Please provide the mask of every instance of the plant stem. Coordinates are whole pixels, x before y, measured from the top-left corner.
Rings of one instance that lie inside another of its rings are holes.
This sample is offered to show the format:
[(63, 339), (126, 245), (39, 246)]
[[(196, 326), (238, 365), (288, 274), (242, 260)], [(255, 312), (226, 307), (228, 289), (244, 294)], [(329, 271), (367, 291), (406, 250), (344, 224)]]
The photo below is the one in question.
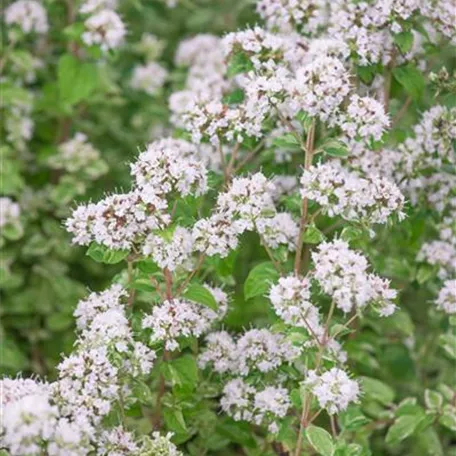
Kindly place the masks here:
[[(312, 395), (310, 392), (306, 392), (303, 402), (303, 408), (301, 416), (299, 433), (295, 452), (293, 456), (300, 456), (302, 448), (303, 437), (303, 433), (306, 428), (312, 421), (316, 416), (309, 420), (309, 416), (311, 409), (311, 403)], [(315, 369), (317, 372), (320, 368), (321, 364), (323, 355), (323, 351), (325, 346), (327, 342), (327, 336), (329, 332), (329, 326), (335, 307), (335, 301), (333, 301), (326, 320), (325, 326), (325, 330), (323, 340), (319, 345), (319, 349), (317, 355)]]
[(331, 431), (333, 438), (336, 438), (337, 436), (337, 430), (336, 421), (334, 415), (329, 415), (331, 427)]
[[(165, 378), (163, 374), (160, 374), (157, 397), (156, 402), (156, 409), (151, 421), (153, 428), (160, 428), (161, 419), (162, 405), (162, 398), (166, 391)], [(169, 356), (165, 347), (163, 354), (162, 361), (163, 362), (167, 361)]]
[[(359, 315), (355, 314), (346, 322), (344, 326), (348, 327), (358, 316)], [(340, 330), (334, 334), (333, 338), (335, 339), (343, 330), (342, 328), (341, 330)]]
[(134, 302), (135, 296), (135, 290), (131, 288), (131, 286), (133, 279), (133, 261), (129, 259), (127, 261), (128, 281), (128, 282), (130, 289), (129, 288), (128, 307), (132, 307)]
[[(303, 239), (305, 231), (307, 226), (308, 210), (308, 199), (303, 197), (301, 212), (300, 226), (298, 238), (297, 242), (297, 246), (294, 269), (296, 275), (300, 274), (302, 262)], [(306, 139), (305, 150), (305, 160), (304, 165), (305, 171), (309, 169), (312, 163), (315, 133), (316, 122), (314, 118), (311, 125)]]
[(166, 288), (166, 297), (168, 300), (172, 299), (172, 275), (170, 271), (166, 268), (165, 268), (163, 272), (164, 273)]
[(397, 125), (398, 121), (402, 119), (402, 118), (405, 114), (412, 100), (412, 99), (409, 95), (406, 100), (400, 109), (396, 114), (391, 123), (391, 127), (393, 128)]
[(264, 144), (262, 140), (257, 146), (244, 157), (234, 169), (234, 173), (236, 173), (252, 160), (262, 148)]
[(231, 179), (231, 175), (233, 171), (234, 164), (237, 158), (240, 147), (240, 143), (238, 142), (237, 141), (233, 149), (230, 160), (226, 168), (226, 177), (228, 181)]
[(283, 270), (281, 267), (281, 266), (274, 257), (271, 251), (264, 241), (264, 240), (262, 236), (260, 236), (261, 243), (268, 255), (274, 265), (275, 269), (281, 274), (283, 274)]
[(183, 292), (188, 284), (194, 276), (194, 275), (198, 273), (203, 263), (205, 258), (205, 254), (200, 254), (197, 264), (193, 270), (187, 277), (181, 285), (178, 290), (176, 294), (179, 295)]

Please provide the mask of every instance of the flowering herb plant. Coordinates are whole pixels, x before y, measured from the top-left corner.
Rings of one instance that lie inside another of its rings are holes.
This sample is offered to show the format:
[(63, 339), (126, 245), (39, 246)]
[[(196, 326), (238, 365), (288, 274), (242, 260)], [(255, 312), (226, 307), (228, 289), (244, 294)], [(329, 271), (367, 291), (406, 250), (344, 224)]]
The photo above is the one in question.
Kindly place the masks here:
[(446, 1), (262, 0), (219, 5), (197, 0), (148, 2), (120, 0), (53, 1), (17, 0), (4, 8), (3, 19), (8, 44), (1, 59), (3, 100), (2, 191), (0, 213), (4, 315), (0, 336), (3, 343), (0, 388), (0, 454), (18, 456), (308, 455), (339, 456), (456, 454), (456, 393), (453, 374), (456, 357), (456, 121), (454, 47), (456, 43), (455, 6)]

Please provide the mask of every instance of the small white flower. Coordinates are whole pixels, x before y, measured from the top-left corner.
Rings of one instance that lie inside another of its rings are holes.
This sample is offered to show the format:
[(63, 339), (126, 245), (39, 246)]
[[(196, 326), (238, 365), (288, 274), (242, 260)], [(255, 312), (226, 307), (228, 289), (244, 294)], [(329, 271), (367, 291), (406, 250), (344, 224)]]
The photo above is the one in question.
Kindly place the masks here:
[(84, 23), (86, 30), (82, 35), (82, 39), (86, 45), (99, 45), (102, 50), (106, 51), (117, 48), (123, 43), (126, 32), (125, 26), (119, 15), (114, 11), (107, 9), (103, 9), (88, 18)]
[(9, 5), (5, 10), (5, 23), (9, 25), (18, 25), (24, 33), (29, 33), (34, 32), (39, 34), (43, 34), (47, 32), (49, 27), (46, 10), (44, 8), (38, 1), (30, 0), (19, 0)]
[(162, 66), (155, 62), (151, 62), (144, 65), (139, 65), (134, 68), (130, 86), (134, 89), (143, 91), (150, 95), (155, 95), (163, 86), (168, 76), (168, 73)]
[(308, 371), (304, 384), (309, 387), (313, 395), (315, 395), (319, 403), (320, 407), (325, 408), (330, 415), (335, 414), (347, 409), (348, 405), (352, 402), (358, 402), (360, 392), (358, 382), (350, 379), (347, 374), (342, 370), (337, 368), (333, 368), (319, 375), (314, 370)]
[(456, 280), (446, 280), (443, 287), (440, 291), (436, 303), (437, 307), (442, 310), (448, 314), (456, 314)]

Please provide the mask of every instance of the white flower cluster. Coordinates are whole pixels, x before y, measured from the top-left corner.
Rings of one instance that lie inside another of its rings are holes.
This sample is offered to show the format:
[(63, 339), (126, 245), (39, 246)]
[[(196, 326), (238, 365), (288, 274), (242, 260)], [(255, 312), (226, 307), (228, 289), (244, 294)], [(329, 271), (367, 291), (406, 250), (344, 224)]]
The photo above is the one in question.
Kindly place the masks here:
[(268, 424), (268, 428), (271, 433), (277, 433), (279, 429), (277, 420), (286, 416), (288, 410), (291, 405), (288, 395), (288, 391), (282, 387), (267, 386), (262, 390), (258, 390), (241, 379), (237, 378), (230, 381), (224, 387), (221, 403), (222, 410), (236, 421), (247, 421), (259, 425), (264, 424)]
[(114, 10), (117, 8), (118, 2), (117, 0), (85, 0), (82, 4), (79, 10), (81, 14), (92, 14), (98, 11), (106, 9), (110, 10)]
[(456, 279), (446, 280), (442, 288), (439, 293), (436, 303), (437, 307), (442, 310), (448, 314), (456, 314)]
[[(194, 251), (192, 233), (185, 228), (177, 226), (170, 238), (156, 234), (150, 233), (144, 241), (143, 254), (147, 256), (151, 256), (156, 264), (162, 269), (166, 268), (170, 271), (173, 271), (180, 267), (188, 270), (192, 268), (191, 256)], [(169, 232), (164, 234), (169, 236)]]
[(320, 28), (326, 24), (327, 20), (327, 2), (324, 0), (258, 0), (256, 9), (258, 13), (266, 22), (269, 29), (276, 29), (282, 32), (289, 32), (297, 28), (306, 34), (314, 34), (318, 32)]
[(232, 371), (236, 361), (236, 344), (231, 335), (225, 331), (220, 331), (216, 332), (212, 332), (205, 337), (206, 346), (203, 352), (199, 355), (198, 364), (201, 368), (205, 368), (209, 365), (216, 372), (222, 374), (227, 373)]
[(46, 396), (49, 392), (49, 385), (50, 384), (33, 379), (27, 378), (25, 379), (20, 377), (15, 379), (3, 378), (0, 382), (0, 389), (1, 393), (0, 398), (0, 406), (2, 409), (8, 404), (21, 399), (26, 396), (38, 396), (42, 395)]
[(151, 314), (144, 317), (142, 321), (142, 327), (153, 330), (149, 341), (153, 343), (164, 342), (165, 348), (171, 351), (175, 350), (179, 347), (178, 338), (183, 337), (198, 337), (209, 330), (212, 324), (223, 317), (227, 309), (228, 297), (222, 290), (212, 288), (207, 286), (207, 288), (212, 294), (219, 306), (219, 310), (215, 311), (191, 301), (180, 299), (169, 299), (154, 307)]
[(142, 198), (145, 202), (155, 204), (161, 199), (173, 192), (183, 196), (193, 194), (197, 196), (204, 194), (207, 190), (207, 171), (204, 165), (197, 159), (198, 151), (196, 146), (186, 141), (178, 139), (166, 138), (154, 142), (148, 145), (145, 151), (141, 152), (135, 162), (131, 164), (131, 173), (134, 178), (136, 186), (139, 190)]
[(293, 276), (281, 277), (278, 283), (272, 286), (269, 292), (269, 298), (277, 315), (286, 323), (290, 325), (305, 328), (314, 335), (318, 337), (322, 336), (324, 332), (320, 322), (320, 317), (318, 309), (311, 303), (311, 293), (310, 289), (311, 285), (309, 278), (301, 278)]
[(351, 89), (350, 78), (350, 74), (345, 68), (341, 61), (336, 58), (322, 55), (296, 71), (296, 77), (291, 86), (290, 91), (290, 104), (295, 112), (303, 110), (313, 117), (317, 116), (326, 121), (333, 119), (339, 113), (342, 104)]
[(301, 196), (317, 202), (329, 216), (340, 216), (349, 221), (357, 221), (362, 220), (371, 224), (380, 223), (385, 224), (389, 217), (396, 213), (399, 220), (403, 219), (404, 196), (396, 185), (389, 180), (375, 175), (362, 177), (357, 172), (352, 172), (345, 168), (338, 161), (334, 160), (327, 163), (319, 164), (304, 171), (301, 180)]
[(157, 199), (157, 206), (150, 202), (146, 203), (142, 199), (137, 190), (126, 194), (114, 194), (107, 197), (96, 204), (80, 205), (73, 212), (71, 218), (66, 220), (66, 229), (74, 235), (73, 242), (80, 245), (87, 245), (94, 241), (111, 249), (131, 249), (133, 244), (141, 240), (152, 231), (166, 226), (170, 221), (169, 215), (162, 212), (167, 206), (166, 201)]
[(456, 44), (456, 28), (453, 20), (456, 14), (456, 7), (454, 3), (443, 0), (431, 0), (420, 2), (420, 10), (422, 15), (430, 19), (432, 25), (437, 28), (438, 31), (451, 40), (452, 44)]
[(290, 362), (298, 356), (300, 351), (285, 339), (283, 335), (277, 333), (273, 333), (266, 329), (251, 329), (242, 335), (237, 342), (236, 353), (237, 351), (236, 369), (242, 376), (246, 376), (251, 372), (257, 370), (264, 373), (277, 369), (281, 365), (286, 362)]
[(325, 56), (340, 59), (338, 60), (345, 61), (349, 56), (350, 52), (349, 48), (345, 42), (336, 40), (332, 38), (328, 37), (321, 37), (310, 41), (308, 50), (306, 54), (306, 61), (311, 61), (321, 56)]
[[(222, 45), (226, 58), (237, 58), (240, 52), (248, 58), (254, 70), (235, 77), (236, 82), (244, 91), (244, 100), (236, 104), (225, 104), (222, 100), (223, 92), (230, 86), (224, 86), (216, 93), (212, 90), (194, 89), (176, 93), (170, 99), (171, 108), (182, 126), (192, 133), (193, 142), (199, 142), (206, 137), (216, 146), (222, 138), (228, 141), (241, 141), (247, 136), (261, 137), (263, 133), (262, 129), (264, 120), (270, 115), (275, 105), (285, 95), (290, 66), (298, 60), (302, 53), (295, 37), (274, 35), (258, 27), (227, 34), (223, 39)], [(181, 58), (184, 62), (194, 60), (194, 55), (201, 55), (190, 50), (188, 59)], [(196, 78), (206, 83), (202, 78)], [(206, 36), (205, 41), (210, 39)]]
[(255, 72), (258, 75), (273, 75), (273, 73), (282, 70), (284, 62), (296, 59), (296, 55), (292, 56), (288, 51), (294, 50), (294, 35), (280, 35), (271, 33), (257, 26), (256, 27), (229, 33), (223, 38), (223, 46), (226, 57), (232, 56), (240, 52), (248, 56)]
[[(110, 412), (113, 402), (118, 400), (120, 392), (123, 387), (120, 378), (122, 369), (131, 376), (144, 375), (150, 373), (156, 354), (141, 343), (135, 341), (121, 300), (127, 293), (117, 284), (99, 294), (93, 293), (85, 300), (80, 301), (75, 312), (78, 328), (81, 332), (77, 344), (77, 350), (58, 364), (59, 380), (51, 386), (62, 413), (66, 416), (72, 416), (75, 423), (93, 439), (96, 428), (104, 417)], [(122, 365), (112, 362), (111, 355), (116, 352), (123, 354)]]
[(398, 1), (382, 0), (371, 3), (367, 2), (359, 2), (351, 0), (335, 0), (330, 3), (330, 14), (328, 34), (336, 40), (346, 42), (356, 54), (359, 64), (363, 66), (381, 62), (386, 64), (390, 61), (394, 49), (393, 34), (403, 31), (399, 21), (409, 18), (418, 8), (419, 4), (417, 0)]
[(118, 369), (110, 361), (107, 347), (100, 346), (71, 354), (58, 365), (59, 377), (58, 381), (52, 384), (53, 395), (63, 414), (72, 416), (76, 424), (94, 439), (96, 427), (110, 411), (113, 403), (117, 400), (121, 387), (118, 377)]
[(16, 149), (21, 152), (26, 150), (26, 144), (33, 137), (34, 127), (34, 122), (31, 117), (33, 108), (34, 99), (34, 95), (32, 91), (22, 91), (20, 97), (15, 97), (11, 100), (7, 100), (4, 96), (4, 102), (6, 110), (4, 126), (6, 131), (6, 141), (12, 145)]
[(41, 450), (41, 440), (49, 440), (52, 436), (57, 423), (58, 415), (58, 411), (57, 407), (50, 405), (48, 396), (43, 394), (37, 395), (32, 394), (23, 397), (7, 404), (3, 412), (8, 419), (2, 421), (2, 445), (8, 448), (11, 455), (39, 454)]
[(190, 91), (196, 94), (203, 94), (209, 97), (218, 99), (231, 87), (231, 83), (225, 78), (226, 67), (225, 63), (221, 38), (214, 35), (206, 34), (200, 34), (185, 40), (180, 43), (175, 56), (175, 62), (177, 66), (188, 67), (188, 73), (186, 81), (186, 90)]
[(139, 65), (134, 68), (130, 86), (134, 89), (143, 91), (152, 96), (158, 93), (165, 83), (168, 77), (168, 72), (159, 64), (155, 62), (150, 62), (144, 65)]
[(330, 415), (335, 414), (347, 409), (348, 405), (359, 400), (360, 389), (357, 381), (350, 379), (346, 372), (337, 368), (333, 368), (320, 375), (316, 372), (312, 370), (308, 372), (304, 383), (310, 390), (317, 399), (321, 408), (325, 408)]
[(169, 100), (169, 106), (172, 113), (170, 122), (179, 127), (188, 127), (195, 130), (195, 136), (199, 127), (193, 123), (192, 110), (199, 110), (201, 106), (212, 101), (220, 101), (225, 93), (232, 88), (233, 84), (225, 77), (226, 67), (221, 38), (210, 34), (200, 34), (181, 42), (176, 52), (175, 59), (176, 66), (189, 67), (184, 89), (173, 93)]
[(81, 331), (87, 328), (97, 315), (101, 314), (109, 310), (118, 308), (121, 300), (123, 298), (127, 295), (126, 291), (119, 284), (114, 284), (109, 288), (99, 293), (93, 292), (85, 299), (79, 301), (74, 313), (78, 330)]
[(49, 27), (46, 11), (39, 1), (31, 0), (18, 0), (7, 7), (4, 12), (4, 19), (6, 24), (19, 26), (23, 32), (27, 34), (34, 32), (39, 34), (43, 34), (47, 32)]
[(2, 391), (2, 415), (6, 418), (0, 422), (0, 444), (2, 448), (6, 448), (11, 456), (36, 455), (42, 454), (46, 450), (46, 454), (53, 456), (86, 456), (91, 449), (88, 437), (80, 426), (66, 417), (62, 417), (57, 406), (52, 400), (51, 385), (28, 379), (5, 379), (0, 382), (0, 387)]
[(264, 117), (251, 110), (247, 109), (247, 105), (243, 104), (234, 107), (230, 107), (217, 100), (208, 102), (204, 99), (195, 97), (189, 101), (185, 107), (185, 111), (182, 115), (182, 120), (185, 128), (191, 133), (193, 142), (200, 143), (204, 137), (208, 137), (210, 141), (214, 146), (218, 146), (222, 138), (228, 142), (237, 141), (241, 143), (246, 136), (262, 137), (262, 125)]
[(81, 6), (80, 11), (83, 14), (91, 14), (84, 22), (85, 30), (82, 35), (82, 39), (85, 44), (89, 46), (95, 45), (100, 47), (102, 51), (107, 51), (118, 48), (123, 44), (126, 33), (126, 29), (121, 17), (113, 10), (117, 5), (117, 1), (105, 0), (89, 0)]
[(143, 440), (142, 445), (139, 451), (138, 456), (180, 456), (184, 456), (182, 452), (177, 449), (176, 445), (173, 444), (170, 439), (171, 439), (173, 435), (172, 433), (168, 433), (165, 435), (161, 435), (156, 431), (152, 432), (152, 438), (148, 437)]
[(456, 108), (447, 108), (443, 106), (437, 105), (424, 112), (420, 121), (414, 128), (414, 138), (408, 138), (402, 147), (400, 147), (400, 151), (404, 156), (404, 172), (408, 174), (416, 173), (418, 169), (422, 169), (431, 167), (438, 169), (444, 164), (456, 164), (456, 160), (452, 150), (452, 143), (456, 138)]
[(445, 279), (454, 275), (456, 271), (456, 239), (454, 238), (448, 241), (446, 240), (434, 240), (423, 244), (417, 256), (417, 260), (424, 262), (439, 268), (438, 274), (440, 278)]
[(134, 47), (136, 52), (144, 56), (146, 62), (151, 62), (155, 60), (161, 56), (164, 50), (166, 43), (153, 34), (147, 33), (143, 33), (139, 42), (135, 43)]
[(276, 249), (281, 245), (287, 246), (288, 250), (293, 251), (296, 249), (296, 240), (299, 234), (299, 229), (298, 225), (290, 214), (285, 212), (283, 213), (278, 213), (274, 216), (269, 218), (259, 218), (256, 222), (256, 229), (266, 246)]
[(389, 117), (385, 114), (383, 105), (371, 97), (361, 97), (355, 94), (350, 97), (350, 100), (345, 112), (338, 118), (338, 123), (344, 133), (351, 139), (355, 138), (368, 142), (372, 140), (376, 141), (380, 140), (385, 130), (389, 125)]
[(194, 248), (196, 251), (203, 252), (208, 256), (220, 255), (222, 258), (227, 256), (230, 252), (236, 248), (238, 244), (238, 238), (240, 231), (236, 225), (232, 223), (230, 219), (222, 214), (215, 213), (211, 217), (198, 220), (193, 227), (192, 233), (194, 242)]
[(249, 230), (254, 230), (255, 222), (260, 218), (275, 213), (275, 208), (272, 196), (274, 192), (274, 185), (261, 173), (257, 173), (249, 177), (241, 177), (233, 179), (230, 188), (225, 192), (219, 194), (217, 201), (217, 211), (224, 214), (229, 218), (236, 221), (240, 231)]
[(367, 272), (369, 265), (367, 259), (362, 255), (350, 249), (347, 243), (341, 240), (335, 240), (331, 242), (324, 242), (319, 245), (316, 251), (312, 253), (312, 259), (315, 264), (313, 276), (319, 283), (324, 293), (328, 294), (334, 301), (337, 307), (346, 313), (354, 309), (362, 309), (371, 304), (376, 308), (381, 316), (388, 316), (394, 313), (396, 307), (393, 302), (397, 295), (396, 291), (390, 288), (388, 280), (383, 279), (372, 273)]
[(76, 133), (73, 138), (59, 145), (57, 154), (49, 158), (48, 162), (51, 167), (57, 169), (63, 169), (70, 173), (82, 172), (93, 180), (107, 172), (107, 164), (101, 159), (100, 152), (94, 148), (92, 144), (87, 141), (87, 136), (82, 133)]
[(1, 228), (7, 225), (15, 225), (19, 222), (20, 212), (21, 214), (20, 206), (8, 197), (0, 197), (0, 228)]
[(264, 373), (275, 370), (285, 363), (289, 363), (299, 356), (300, 350), (292, 345), (282, 334), (272, 332), (267, 329), (252, 329), (247, 331), (235, 341), (230, 334), (225, 331), (210, 333), (206, 338), (206, 346), (199, 358), (199, 365), (204, 368), (209, 366), (218, 373), (223, 374), (227, 373), (245, 376), (258, 371)]
[(137, 454), (139, 448), (134, 439), (134, 435), (131, 433), (124, 430), (120, 425), (116, 427), (102, 432), (98, 440), (97, 456), (125, 456)]
[(390, 149), (375, 151), (356, 147), (354, 142), (350, 142), (349, 146), (356, 156), (351, 159), (351, 165), (356, 168), (360, 168), (369, 175), (377, 175), (388, 176), (396, 182), (414, 205), (423, 200), (431, 207), (441, 213), (456, 214), (456, 198), (453, 190), (456, 186), (456, 176), (445, 168), (456, 166), (456, 161), (453, 151), (452, 143), (456, 138), (456, 109), (437, 105), (424, 112), (420, 121), (413, 129), (414, 136), (408, 138), (394, 150)]
[(231, 186), (226, 192), (219, 194), (215, 211), (212, 216), (206, 219), (201, 219), (194, 224), (193, 235), (196, 250), (203, 252), (210, 256), (217, 254), (223, 257), (228, 255), (229, 251), (237, 246), (238, 236), (247, 230), (251, 231), (256, 230), (260, 235), (263, 243), (268, 247), (276, 248), (281, 244), (286, 244), (289, 250), (295, 250), (296, 237), (299, 231), (297, 224), (288, 213), (277, 213), (273, 198), (276, 191), (274, 184), (261, 173), (257, 173), (249, 177), (242, 177), (233, 179)]

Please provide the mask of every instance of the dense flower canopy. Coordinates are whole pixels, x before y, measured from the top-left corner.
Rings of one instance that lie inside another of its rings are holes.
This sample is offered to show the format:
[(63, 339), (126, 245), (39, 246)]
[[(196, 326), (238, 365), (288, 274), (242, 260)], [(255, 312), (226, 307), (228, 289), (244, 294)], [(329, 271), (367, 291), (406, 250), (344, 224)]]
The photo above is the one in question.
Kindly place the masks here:
[(270, 0), (219, 2), (196, 0), (70, 0), (66, 2), (18, 0), (6, 5), (2, 18), (7, 45), (1, 59), (2, 121), (0, 222), (2, 322), (0, 332), (5, 367), (0, 363), (0, 452), (6, 456), (54, 456), (309, 455), (337, 456), (453, 454), (456, 411), (453, 373), (456, 341), (456, 140), (455, 5), (445, 0)]

